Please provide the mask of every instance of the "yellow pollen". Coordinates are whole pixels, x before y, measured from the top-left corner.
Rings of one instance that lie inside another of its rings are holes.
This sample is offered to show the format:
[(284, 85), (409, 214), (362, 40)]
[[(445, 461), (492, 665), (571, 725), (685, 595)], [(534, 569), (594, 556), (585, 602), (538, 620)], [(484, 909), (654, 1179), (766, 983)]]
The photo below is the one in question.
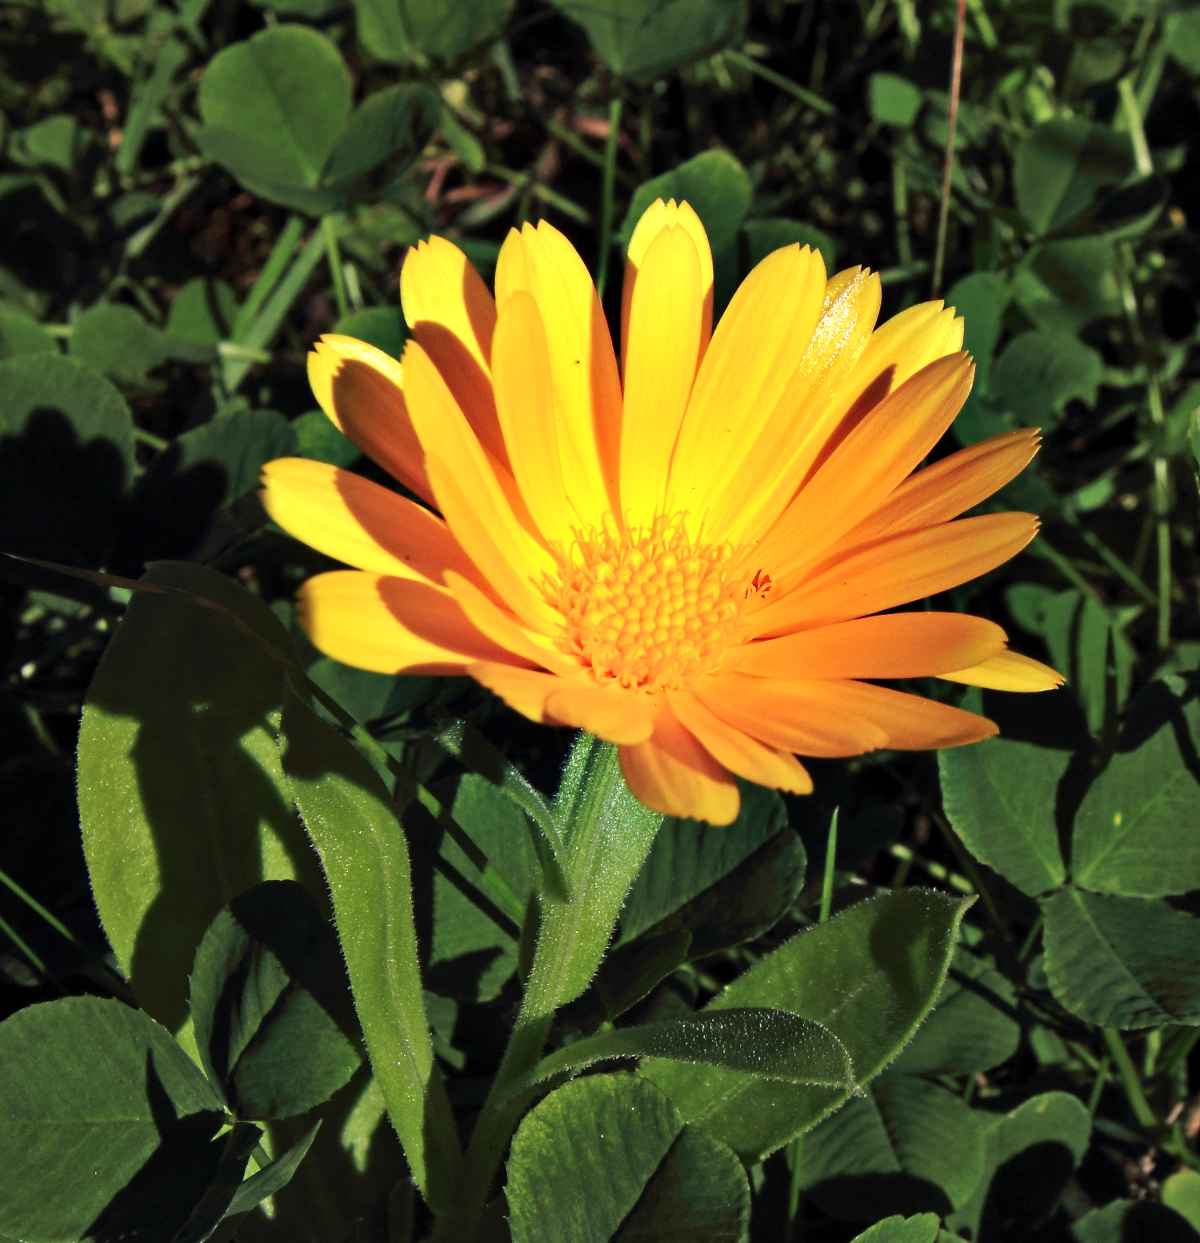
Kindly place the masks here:
[(569, 553), (559, 555), (560, 572), (545, 583), (547, 597), (565, 618), (561, 648), (591, 668), (597, 680), (633, 690), (654, 691), (682, 686), (688, 679), (712, 671), (735, 638), (743, 602), (757, 590), (731, 572), (735, 551), (727, 545), (694, 543), (679, 519), (660, 516), (648, 526), (619, 531), (609, 528), (579, 533)]

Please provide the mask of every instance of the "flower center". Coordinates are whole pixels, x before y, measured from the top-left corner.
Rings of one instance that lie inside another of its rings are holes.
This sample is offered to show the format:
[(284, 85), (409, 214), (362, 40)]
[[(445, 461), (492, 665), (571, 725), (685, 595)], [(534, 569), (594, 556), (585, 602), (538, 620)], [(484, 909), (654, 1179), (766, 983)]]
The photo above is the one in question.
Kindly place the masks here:
[(688, 679), (713, 670), (736, 636), (738, 617), (747, 598), (763, 593), (765, 575), (760, 572), (750, 584), (731, 572), (735, 551), (727, 545), (694, 543), (679, 518), (659, 517), (648, 526), (620, 531), (609, 529), (580, 533), (567, 555), (560, 555), (560, 574), (547, 584), (547, 595), (566, 620), (562, 648), (590, 667), (600, 682), (615, 682), (627, 689), (653, 691), (681, 686)]

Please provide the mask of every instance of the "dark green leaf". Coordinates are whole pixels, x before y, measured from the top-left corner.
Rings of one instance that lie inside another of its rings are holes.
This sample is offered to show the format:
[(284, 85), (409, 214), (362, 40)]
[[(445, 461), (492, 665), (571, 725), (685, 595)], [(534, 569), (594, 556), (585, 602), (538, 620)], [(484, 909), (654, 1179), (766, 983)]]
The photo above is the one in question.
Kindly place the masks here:
[(648, 82), (741, 40), (745, 19), (745, 6), (738, 0), (551, 0), (555, 7), (585, 29), (597, 57), (617, 75), (639, 82)]
[(410, 866), (406, 838), (374, 769), (339, 732), (324, 723), (293, 689), (287, 689), (281, 731), (284, 768), (297, 805), (324, 868), (354, 1000), (370, 1060), (416, 1184), (434, 1209), (445, 1209), (455, 1184), (458, 1153), (454, 1122), (433, 1054), (423, 999), (413, 914)]
[(1035, 895), (1060, 885), (1066, 874), (1059, 845), (1055, 813), (1056, 790), (1070, 760), (1068, 752), (1050, 751), (1019, 740), (995, 738), (974, 746), (942, 750), (938, 754), (944, 806), (952, 825), (970, 852), (1027, 894)]
[(165, 329), (169, 337), (196, 345), (216, 345), (219, 341), (229, 338), (237, 307), (236, 293), (227, 282), (196, 277), (186, 283), (173, 298)]
[(1164, 43), (1167, 51), (1182, 67), (1194, 75), (1200, 76), (1200, 12), (1194, 8), (1185, 8), (1168, 13), (1166, 17)]
[(837, 247), (836, 240), (824, 231), (801, 221), (782, 218), (764, 218), (746, 221), (742, 227), (747, 253), (747, 269), (751, 268), (772, 252), (781, 247), (797, 243), (802, 246), (807, 245), (820, 252), (828, 272), (833, 273)]
[(228, 1218), (251, 1210), (268, 1197), (276, 1194), (289, 1184), (312, 1145), (321, 1126), (319, 1120), (288, 1151), (241, 1183), (231, 1200), (223, 1216)]
[(133, 308), (125, 305), (101, 303), (88, 309), (74, 322), (68, 351), (82, 362), (122, 382), (133, 384), (144, 383), (148, 372), (161, 364), (169, 354), (167, 342), (160, 330), (150, 324)]
[(605, 1243), (609, 1240), (644, 1243), (676, 1236), (701, 1243), (739, 1243), (747, 1238), (750, 1205), (747, 1178), (732, 1151), (697, 1128), (687, 1126), (670, 1101), (649, 1083), (630, 1075), (601, 1075), (571, 1083), (551, 1094), (524, 1119), (514, 1138), (508, 1162), (506, 1189), (513, 1243)]
[(497, 38), (502, 32), (514, 8), (515, 0), (458, 0), (451, 6), (440, 0), (354, 0), (361, 41), (374, 55), (386, 61), (421, 64), (428, 62), (445, 65), (451, 64), (479, 45)]
[[(930, 1011), (945, 978), (959, 924), (970, 901), (957, 901), (925, 889), (909, 888), (860, 902), (826, 923), (795, 936), (724, 989), (704, 1012), (747, 1006), (784, 1008), (825, 1025), (849, 1050), (858, 1086), (867, 1084), (896, 1057)], [(766, 1083), (748, 1075), (714, 1068), (647, 1062), (640, 1071), (664, 1089), (688, 1119), (729, 1144), (747, 1160), (758, 1160), (827, 1116), (849, 1097), (838, 1089)]]
[(296, 437), (295, 455), (326, 462), (332, 465), (344, 467), (353, 465), (361, 456), (360, 449), (336, 427), (321, 410), (307, 412), (294, 421), (291, 426)]
[(77, 565), (99, 565), (114, 537), (119, 506), (134, 473), (133, 424), (125, 401), (108, 380), (75, 360), (52, 354), (35, 354), (0, 361), (0, 527), (6, 552)]
[(1070, 887), (1043, 900), (1046, 971), (1050, 986), (1060, 1003), (1088, 1022), (1125, 1028), (1137, 1028), (1171, 1023), (1200, 1024), (1200, 920), (1169, 907), (1165, 902), (1095, 894)]
[[(113, 1000), (84, 997), (31, 1005), (0, 1025), (0, 1166), (3, 1170), (4, 1193), (0, 1200), (0, 1230), (33, 1242), (82, 1238), (107, 1208), (114, 1217), (135, 1209), (136, 1190), (171, 1160), (202, 1164), (209, 1140), (222, 1122), (220, 1101), (197, 1068), (167, 1032), (146, 1015)], [(173, 1209), (186, 1215), (189, 1204)]]
[(665, 821), (622, 911), (619, 944), (650, 932), (651, 936), (687, 928), (693, 933), (692, 956), (702, 956), (766, 933), (788, 909), (804, 883), (806, 856), (798, 835), (788, 826), (786, 812), (779, 795), (756, 786), (744, 789), (739, 816), (729, 832), (714, 833), (709, 825), (671, 818)]
[(804, 1190), (824, 1211), (840, 1220), (865, 1221), (888, 1209), (903, 1213), (930, 1211), (944, 1216), (964, 1202), (984, 1175), (984, 1120), (947, 1090), (911, 1076), (889, 1073), (877, 1081), (870, 1094), (853, 1100), (794, 1143), (795, 1174)]
[(335, 332), (357, 338), (375, 346), (396, 358), (402, 355), (409, 334), (399, 307), (371, 308), (353, 313), (339, 320), (334, 328)]
[(723, 150), (713, 150), (699, 154), (673, 169), (642, 184), (634, 193), (625, 217), (622, 234), (627, 240), (644, 211), (658, 198), (685, 200), (695, 209), (706, 229), (713, 252), (717, 253), (733, 241), (744, 219), (751, 200), (751, 183), (746, 170), (733, 156)]
[(239, 896), (213, 920), (198, 948), (190, 980), (190, 1003), (197, 1044), (211, 1082), (222, 1086), (232, 1113), (247, 1119), (282, 1118), (305, 1112), (327, 1099), (347, 1082), (361, 1063), (356, 1047), (345, 1031), (353, 1022), (335, 935), (311, 897), (297, 884), (279, 881), (262, 884)]
[(1077, 883), (1101, 892), (1140, 897), (1176, 895), (1200, 888), (1200, 840), (1181, 829), (1192, 820), (1200, 803), (1200, 776), (1197, 771), (1196, 748), (1200, 738), (1200, 702), (1193, 698), (1185, 707), (1159, 683), (1134, 702), (1120, 748), (1087, 792), (1076, 818), (1072, 847), (1072, 873)]
[(1074, 334), (1101, 316), (1114, 316), (1121, 313), (1121, 292), (1114, 244), (1111, 238), (1084, 237), (1059, 240), (1034, 248), (1015, 273), (1013, 287), (1016, 298), (1022, 308), (1038, 326), (1062, 334)]
[(400, 154), (410, 162), (427, 144), (438, 122), (440, 111), (439, 99), (428, 87), (412, 84), (397, 84), (372, 93), (354, 112), (323, 170), (323, 182), (331, 185), (350, 181), (367, 173), (393, 156)]
[(1023, 425), (1044, 426), (1054, 422), (1069, 400), (1080, 400), (1094, 405), (1103, 371), (1103, 361), (1096, 352), (1071, 335), (1041, 330), (1024, 333), (1012, 340), (997, 360), (991, 378), (991, 392)]
[(36, 320), (18, 314), (4, 313), (0, 315), (0, 360), (24, 354), (58, 353), (58, 343)]
[(288, 639), (267, 608), (233, 581), (197, 565), (163, 562), (152, 568), (142, 581), (161, 590), (136, 594), (96, 673), (84, 705), (78, 752), (78, 790), (84, 849), (99, 914), (121, 969), (128, 974), (142, 1006), (169, 1026), (178, 1026), (185, 1014), (186, 969), (205, 930), (225, 904), (261, 880), (308, 878), (319, 892), (315, 861), (290, 808), (274, 739)]
[(1036, 128), (1017, 148), (1014, 167), (1014, 178), (1018, 208), (1036, 233), (1045, 233), (1068, 223), (1090, 205), (1100, 190), (1123, 180), (1133, 169), (1132, 149), (1128, 137), (1109, 128), (1078, 118), (1061, 118), (1047, 121)]
[(1166, 1206), (1146, 1201), (1123, 1200), (1114, 1202), (1085, 1214), (1072, 1224), (1070, 1237), (1073, 1243), (1200, 1243), (1200, 1232), (1194, 1230), (1182, 1216)]
[(1009, 282), (1000, 274), (989, 272), (979, 272), (967, 276), (955, 283), (946, 295), (946, 305), (953, 307), (964, 320), (965, 330), (963, 348), (973, 355), (976, 366), (976, 386), (980, 391), (987, 390), (993, 355), (1000, 336), (1004, 314), (1011, 296)]
[(1162, 1184), (1162, 1202), (1183, 1217), (1195, 1230), (1200, 1230), (1200, 1173), (1192, 1169), (1184, 1167), (1167, 1177)]
[(939, 1237), (939, 1227), (937, 1214), (926, 1213), (906, 1218), (896, 1215), (883, 1219), (855, 1237), (852, 1243), (934, 1243)]

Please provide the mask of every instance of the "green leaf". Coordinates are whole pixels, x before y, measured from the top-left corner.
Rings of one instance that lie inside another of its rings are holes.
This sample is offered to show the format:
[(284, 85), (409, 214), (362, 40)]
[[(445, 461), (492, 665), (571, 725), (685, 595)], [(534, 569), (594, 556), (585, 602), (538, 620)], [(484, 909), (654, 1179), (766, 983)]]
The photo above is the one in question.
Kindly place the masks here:
[(261, 884), (238, 897), (216, 916), (198, 947), (190, 981), (190, 1002), (197, 1044), (207, 1074), (214, 1084), (222, 1085), (230, 1111), (247, 1120), (285, 1118), (309, 1110), (329, 1098), (348, 1081), (361, 1064), (353, 1039), (353, 1022), (335, 935), (313, 900), (298, 884), (278, 881)]
[(259, 1170), (240, 1184), (225, 1211), (224, 1218), (228, 1218), (251, 1210), (268, 1197), (276, 1194), (290, 1183), (301, 1163), (307, 1155), (323, 1123), (319, 1119), (304, 1135), (281, 1156)]
[(1014, 165), (1014, 182), (1018, 209), (1036, 233), (1046, 233), (1070, 222), (1091, 204), (1100, 190), (1120, 182), (1133, 171), (1133, 155), (1128, 137), (1107, 127), (1078, 118), (1056, 118), (1039, 125), (1017, 148)]
[(1080, 400), (1094, 405), (1103, 372), (1103, 361), (1097, 353), (1073, 336), (1063, 333), (1038, 330), (1024, 333), (1011, 340), (996, 362), (991, 378), (991, 392), (1023, 425), (1042, 426), (1053, 422), (1070, 400)]
[(1072, 843), (1072, 871), (1075, 881), (1091, 890), (1137, 897), (1158, 897), (1183, 893), (1200, 888), (1200, 841), (1180, 828), (1191, 821), (1200, 802), (1200, 786), (1195, 757), (1200, 735), (1200, 701), (1194, 698), (1184, 706), (1162, 684), (1154, 684), (1133, 705), (1117, 752), (1088, 790), (1077, 815)]
[(577, 1041), (542, 1059), (527, 1079), (530, 1085), (564, 1073), (574, 1074), (592, 1064), (609, 1059), (652, 1057), (692, 1064), (712, 1065), (782, 1082), (853, 1088), (854, 1070), (845, 1046), (823, 1025), (783, 1011), (760, 1007), (721, 1010), (602, 1032)]
[(272, 411), (236, 411), (220, 416), (177, 437), (155, 460), (138, 484), (134, 500), (148, 530), (146, 541), (150, 555), (191, 553), (207, 532), (222, 530), (219, 511), (259, 488), (262, 467), (269, 461), (296, 452), (296, 434), (285, 417)]
[(171, 1235), (171, 1243), (207, 1243), (225, 1217), (242, 1183), (248, 1161), (263, 1137), (263, 1132), (257, 1127), (247, 1123), (235, 1123), (228, 1132), (209, 1147), (219, 1148), (208, 1186), (195, 1204), (182, 1226)]
[(1169, 907), (1165, 902), (1095, 894), (1070, 887), (1043, 900), (1046, 974), (1052, 991), (1061, 1004), (1088, 1022), (1125, 1028), (1138, 1028), (1173, 1023), (1200, 1024), (1200, 920)]
[(697, 1128), (688, 1126), (669, 1100), (651, 1084), (628, 1074), (589, 1077), (556, 1090), (528, 1114), (515, 1134), (507, 1166), (506, 1195), (513, 1243), (607, 1243), (642, 1243), (674, 1237), (705, 1243), (737, 1243), (748, 1238), (750, 1198), (745, 1172), (730, 1149)]
[(166, 339), (160, 330), (147, 322), (136, 310), (127, 305), (101, 303), (89, 308), (74, 322), (69, 343), (70, 354), (89, 366), (122, 382), (135, 385), (144, 383), (148, 372), (161, 364), (170, 355)]
[(879, 123), (903, 129), (909, 129), (915, 121), (922, 102), (922, 95), (919, 89), (908, 79), (890, 73), (876, 72), (868, 78), (868, 108), (871, 118)]
[(315, 861), (290, 808), (274, 738), (288, 638), (265, 606), (231, 580), (198, 565), (164, 562), (153, 567), (141, 581), (152, 590), (136, 594), (99, 666), (84, 704), (78, 747), (78, 791), (84, 850), (99, 915), (121, 970), (127, 974), (142, 1005), (167, 1026), (178, 1027), (185, 1015), (186, 969), (206, 928), (225, 904), (261, 880), (307, 878), (319, 892)]
[(1038, 1226), (1051, 1215), (1063, 1191), (1088, 1148), (1092, 1121), (1086, 1108), (1076, 1097), (1055, 1090), (1035, 1097), (992, 1121), (986, 1140), (987, 1174), (970, 1200), (947, 1223), (978, 1243), (1002, 1243), (1006, 1240), (1033, 1237)]
[[(404, 152), (409, 159), (415, 158), (431, 138), (440, 117), (439, 97), (427, 87), (414, 84), (396, 84), (373, 93), (355, 110), (323, 170), (323, 181), (330, 185), (351, 181), (366, 174), (398, 152)], [(403, 169), (392, 170), (397, 174)]]
[(1083, 1215), (1072, 1224), (1070, 1238), (1075, 1243), (1135, 1243), (1144, 1239), (1148, 1243), (1200, 1243), (1200, 1232), (1192, 1228), (1182, 1216), (1167, 1206), (1147, 1201), (1118, 1200)]
[(113, 540), (121, 502), (135, 471), (133, 423), (125, 400), (107, 379), (74, 360), (58, 355), (35, 354), (0, 361), (0, 527), (6, 552), (89, 567), (102, 563)]
[[(705, 1013), (736, 1007), (761, 1006), (784, 1009), (823, 1024), (848, 1048), (859, 1088), (868, 1083), (895, 1058), (927, 1016), (944, 981), (961, 919), (970, 902), (912, 887), (860, 902), (827, 922), (795, 936), (727, 986), (705, 1009)], [(668, 1093), (688, 1121), (699, 1122), (707, 1132), (729, 1144), (746, 1160), (758, 1160), (832, 1113), (850, 1095), (845, 1090), (768, 1083), (738, 1072), (649, 1061), (639, 1071)]]
[(915, 1074), (968, 1074), (989, 1070), (1013, 1056), (1020, 1042), (1021, 1026), (1012, 1016), (1015, 1006), (1015, 991), (1012, 984), (988, 959), (960, 945), (932, 1013), (894, 1063), (894, 1070)]
[(320, 210), (329, 203), (327, 196), (316, 195), (324, 171), (350, 116), (351, 77), (336, 47), (316, 31), (296, 25), (284, 24), (270, 27), (219, 52), (208, 65), (200, 84), (198, 102), (202, 123), (196, 138), (207, 155), (228, 167), (251, 191), (307, 210)]
[(943, 750), (938, 753), (944, 807), (953, 827), (970, 852), (1028, 895), (1036, 895), (1061, 885), (1066, 874), (1059, 845), (1055, 813), (1056, 789), (1070, 761), (1069, 753), (1050, 750), (1012, 739), (994, 738), (974, 746)]
[(981, 1118), (949, 1091), (914, 1077), (890, 1073), (877, 1080), (869, 1096), (856, 1098), (796, 1141), (792, 1153), (794, 1176), (803, 1190), (827, 1213), (842, 1221), (865, 1221), (877, 1216), (881, 1209), (907, 1213), (929, 1211), (944, 1216), (964, 1202), (983, 1176), (985, 1129)]
[[(81, 997), (31, 1005), (0, 1025), (0, 1167), (4, 1172), (4, 1194), (0, 1199), (0, 1231), (33, 1242), (82, 1238), (107, 1209), (111, 1220), (137, 1214), (137, 1198), (145, 1199), (156, 1168), (165, 1182), (172, 1161), (204, 1164), (208, 1142), (222, 1122), (220, 1101), (197, 1068), (167, 1032), (146, 1015), (114, 1000)], [(168, 1208), (181, 1221), (191, 1206), (185, 1202)], [(143, 1208), (141, 1228), (152, 1225)], [(201, 1195), (207, 1179), (190, 1190)], [(162, 1229), (167, 1225), (160, 1218), (152, 1224)]]
[(1001, 275), (991, 272), (977, 272), (956, 281), (945, 297), (946, 305), (954, 308), (964, 321), (965, 329), (963, 348), (972, 354), (976, 365), (976, 386), (980, 391), (987, 390), (993, 357), (1000, 335), (1004, 314), (1011, 297), (1009, 282)]
[(494, 40), (502, 33), (515, 6), (515, 0), (458, 0), (451, 6), (440, 0), (354, 0), (360, 38), (371, 53), (383, 60), (402, 63), (450, 65), (481, 44)]
[(226, 282), (196, 276), (185, 283), (172, 300), (165, 329), (169, 337), (195, 345), (212, 345), (229, 338), (237, 309), (237, 300), (235, 290)]
[(406, 838), (376, 772), (346, 738), (325, 724), (289, 686), (286, 696), (281, 729), (284, 768), (299, 811), (324, 869), (355, 1004), (371, 1064), (416, 1183), (433, 1209), (443, 1211), (454, 1192), (459, 1156), (453, 1118), (434, 1056), (424, 1005), (413, 915), (410, 866)]
[(1200, 75), (1200, 12), (1194, 8), (1185, 8), (1166, 14), (1164, 44), (1167, 51), (1184, 69), (1195, 75)]
[(1163, 1181), (1161, 1190), (1162, 1202), (1185, 1219), (1193, 1229), (1200, 1230), (1200, 1173), (1187, 1167), (1179, 1169)]
[(0, 312), (0, 360), (25, 354), (59, 353), (57, 341), (35, 320), (20, 314)]
[(622, 911), (618, 945), (644, 935), (655, 935), (687, 929), (692, 932), (691, 954), (696, 958), (757, 937), (774, 925), (793, 903), (805, 881), (806, 857), (799, 836), (789, 827), (783, 802), (775, 792), (748, 786), (744, 791), (739, 815), (729, 832), (714, 833), (709, 825), (671, 818), (664, 822)]
[(745, 20), (745, 5), (738, 0), (551, 0), (557, 9), (586, 30), (596, 56), (615, 74), (636, 82), (648, 83), (701, 58), (742, 42)]
[(1075, 334), (1099, 317), (1120, 315), (1122, 309), (1118, 262), (1112, 238), (1083, 237), (1059, 240), (1033, 248), (1014, 274), (1013, 287), (1016, 300), (1037, 326), (1061, 334)]
[(836, 240), (824, 231), (801, 221), (783, 218), (762, 218), (746, 221), (741, 228), (747, 252), (746, 269), (751, 268), (776, 249), (792, 244), (807, 245), (820, 252), (828, 272), (833, 272), (837, 248)]
[(883, 1219), (855, 1237), (852, 1243), (936, 1243), (939, 1237), (939, 1226), (937, 1214), (925, 1213), (906, 1218), (896, 1215)]
[(347, 467), (357, 462), (361, 456), (359, 448), (335, 426), (321, 410), (306, 412), (291, 424), (296, 440), (294, 452), (297, 456), (322, 461), (336, 466)]
[[(334, 328), (335, 332), (366, 341), (396, 358), (400, 358), (409, 334), (400, 307), (370, 308), (356, 312), (339, 319)], [(321, 411), (321, 415), (329, 426), (334, 426)]]
[(687, 200), (704, 223), (714, 255), (733, 242), (749, 208), (752, 192), (749, 175), (735, 157), (722, 150), (711, 150), (693, 157), (669, 171), (642, 183), (634, 193), (625, 217), (621, 235), (627, 241), (642, 214), (657, 198)]

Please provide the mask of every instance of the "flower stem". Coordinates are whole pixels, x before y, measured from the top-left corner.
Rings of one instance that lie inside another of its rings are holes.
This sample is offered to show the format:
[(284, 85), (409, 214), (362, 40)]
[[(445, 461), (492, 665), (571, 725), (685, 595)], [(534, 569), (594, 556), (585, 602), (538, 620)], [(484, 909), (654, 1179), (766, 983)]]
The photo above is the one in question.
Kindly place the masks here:
[(476, 1237), (493, 1183), (513, 1130), (529, 1097), (515, 1089), (540, 1058), (557, 1010), (584, 992), (605, 954), (620, 908), (650, 848), (663, 817), (640, 806), (622, 779), (616, 748), (581, 733), (566, 766), (555, 807), (565, 828), (566, 846), (562, 862), (568, 897), (562, 900), (544, 892), (540, 898), (541, 920), (535, 952), (518, 1017), (466, 1154), (459, 1203), (453, 1213), (440, 1223), (435, 1239), (468, 1243)]
[(619, 145), (622, 110), (622, 100), (619, 94), (610, 101), (608, 122), (609, 126), (604, 155), (601, 206), (599, 228), (599, 252), (596, 284), (599, 296), (603, 298), (607, 277), (612, 241), (616, 164)]

